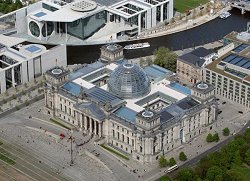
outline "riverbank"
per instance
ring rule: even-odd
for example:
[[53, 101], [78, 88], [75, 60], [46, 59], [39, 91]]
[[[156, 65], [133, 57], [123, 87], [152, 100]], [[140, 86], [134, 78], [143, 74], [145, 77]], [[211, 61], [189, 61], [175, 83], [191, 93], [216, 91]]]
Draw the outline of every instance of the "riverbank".
[[187, 30], [191, 29], [206, 23], [218, 17], [219, 17], [220, 14], [225, 11], [228, 11], [232, 8], [229, 6], [227, 6], [222, 9], [211, 15], [206, 14], [206, 15], [198, 17], [194, 19], [186, 20], [171, 24], [171, 25], [160, 27], [151, 31], [147, 32], [142, 35], [141, 35], [139, 39], [155, 38], [156, 37], [172, 34]]

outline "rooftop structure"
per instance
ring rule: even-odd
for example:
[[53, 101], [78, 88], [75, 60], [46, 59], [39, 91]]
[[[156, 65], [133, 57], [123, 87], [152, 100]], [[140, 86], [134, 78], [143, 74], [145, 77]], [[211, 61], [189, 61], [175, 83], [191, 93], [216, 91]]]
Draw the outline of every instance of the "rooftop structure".
[[47, 49], [45, 46], [38, 44], [32, 44], [28, 43], [25, 39], [20, 38], [16, 38], [0, 35], [0, 89], [1, 93], [5, 92], [8, 88], [17, 86], [26, 82], [33, 81], [36, 77], [40, 76], [52, 67], [57, 66], [55, 65], [62, 66], [67, 66], [66, 49], [66, 45], [53, 46]]
[[216, 92], [217, 94], [235, 102], [245, 106], [249, 108], [250, 106], [250, 57], [249, 59], [250, 51], [249, 42], [238, 38], [238, 32], [232, 32], [224, 37], [224, 42], [226, 45], [230, 43], [234, 44], [234, 48], [229, 51], [221, 57], [215, 60], [210, 64], [206, 67], [206, 71], [204, 75], [206, 82], [213, 84], [216, 88]]
[[141, 97], [147, 95], [150, 91], [150, 83], [149, 79], [144, 71], [138, 66], [134, 64], [125, 63], [120, 65], [112, 72], [108, 81], [108, 90], [119, 97], [126, 98], [136, 98]]
[[42, 0], [14, 12], [16, 19], [15, 29], [17, 30], [18, 36], [27, 37], [33, 41], [51, 44], [60, 44], [64, 43], [71, 44], [79, 44], [95, 42], [105, 42], [116, 39], [140, 35], [142, 31], [153, 27], [160, 23], [170, 20], [173, 16], [173, 0], [150, 1], [146, 0], [99, 0], [95, 1], [91, 0], [69, 1], [51, 0]]
[[[105, 142], [113, 147], [123, 151], [135, 159], [141, 162], [155, 162], [164, 149], [166, 154], [168, 151], [181, 145], [206, 130], [206, 125], [208, 125], [216, 119], [216, 107], [213, 89], [210, 89], [211, 85], [207, 84], [209, 88], [203, 92], [192, 90], [177, 83], [171, 82], [167, 79], [175, 74], [167, 70], [156, 65], [151, 65], [143, 69], [136, 65], [126, 62], [119, 61], [110, 63], [104, 62], [97, 62], [82, 67], [67, 75], [66, 70], [59, 71], [57, 67], [48, 71], [46, 75], [45, 94], [45, 103], [48, 114], [77, 126], [85, 132], [103, 138]], [[199, 84], [196, 88], [206, 89]], [[53, 72], [56, 73], [53, 77]], [[167, 137], [162, 135], [169, 135]]]

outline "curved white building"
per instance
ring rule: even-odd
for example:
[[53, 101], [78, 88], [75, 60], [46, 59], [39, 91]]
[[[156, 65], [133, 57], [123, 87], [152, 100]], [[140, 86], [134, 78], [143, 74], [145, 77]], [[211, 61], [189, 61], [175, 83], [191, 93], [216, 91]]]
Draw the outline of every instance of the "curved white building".
[[63, 43], [72, 44], [80, 44], [84, 42], [92, 42], [114, 40], [120, 37], [125, 38], [140, 35], [141, 32], [145, 30], [153, 27], [162, 22], [167, 21], [173, 17], [173, 0], [78, 0], [74, 1], [68, 0], [64, 1], [56, 0], [45, 0], [41, 1], [14, 12], [16, 17], [16, 25], [15, 23], [16, 32], [19, 36], [27, 38], [27, 33], [29, 38], [35, 41], [52, 44], [59, 44]]

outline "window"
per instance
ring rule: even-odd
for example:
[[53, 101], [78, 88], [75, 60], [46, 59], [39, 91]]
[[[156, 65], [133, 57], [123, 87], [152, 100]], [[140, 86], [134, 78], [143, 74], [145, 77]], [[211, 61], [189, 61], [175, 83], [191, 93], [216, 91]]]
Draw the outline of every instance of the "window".
[[124, 134], [122, 134], [122, 140], [124, 143]]
[[36, 25], [38, 24], [33, 21], [32, 20], [29, 24], [29, 28], [32, 35], [36, 37], [39, 37], [40, 35], [40, 30], [38, 25]]
[[117, 134], [117, 138], [120, 139], [120, 136], [118, 131]]
[[115, 131], [113, 130], [112, 129], [113, 137], [115, 137]]

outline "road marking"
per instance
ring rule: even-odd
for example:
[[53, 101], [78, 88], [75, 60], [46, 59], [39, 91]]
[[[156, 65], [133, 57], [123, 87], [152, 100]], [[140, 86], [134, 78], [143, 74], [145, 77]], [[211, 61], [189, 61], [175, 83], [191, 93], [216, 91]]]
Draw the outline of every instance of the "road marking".
[[16, 178], [10, 175], [4, 171], [2, 170], [0, 170], [0, 172], [4, 173], [6, 175], [12, 179], [14, 180], [18, 180]]
[[[9, 166], [23, 174], [31, 179], [35, 181], [35, 179], [29, 175], [17, 168], [16, 168], [13, 166], [9, 164], [7, 165]], [[4, 163], [5, 165], [6, 163], [4, 161], [0, 160], [0, 162]]]
[[[7, 152], [8, 152], [14, 156], [15, 156], [27, 163], [27, 164], [32, 166], [36, 168], [42, 172], [43, 172], [49, 176], [53, 177], [51, 178], [56, 178], [56, 180], [58, 180], [61, 181], [49, 173], [43, 170], [32, 163], [26, 160], [21, 157], [20, 157], [20, 153], [23, 154], [17, 150], [16, 151], [18, 154], [19, 152], [19, 156], [11, 151], [4, 148], [3, 148], [2, 144], [0, 147]], [[47, 180], [42, 174], [41, 177], [42, 177], [46, 180]], [[30, 169], [28, 167], [24, 166], [25, 167], [28, 169]], [[16, 160], [15, 160], [16, 162], [18, 161]], [[36, 174], [38, 175], [37, 172]]]

